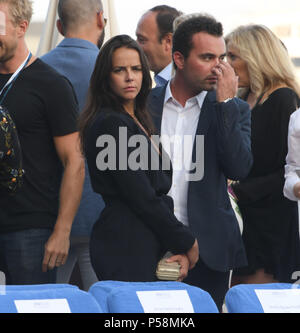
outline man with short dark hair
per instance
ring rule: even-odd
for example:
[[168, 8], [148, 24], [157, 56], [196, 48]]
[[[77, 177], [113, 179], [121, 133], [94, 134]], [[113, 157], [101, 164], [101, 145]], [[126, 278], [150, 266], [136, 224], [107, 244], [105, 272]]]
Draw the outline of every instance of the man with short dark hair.
[[[174, 201], [174, 211], [178, 220], [190, 227], [199, 242], [199, 261], [184, 282], [200, 287], [210, 293], [221, 312], [225, 295], [229, 286], [230, 270], [247, 264], [245, 253], [237, 219], [232, 209], [227, 191], [227, 179], [239, 181], [248, 175], [252, 164], [252, 158], [250, 140], [250, 112], [248, 104], [235, 97], [238, 86], [238, 80], [231, 66], [225, 62], [226, 51], [222, 25], [210, 16], [201, 15], [188, 19], [179, 25], [174, 34], [173, 41], [173, 58], [176, 70], [174, 78], [164, 87], [155, 88], [151, 93], [149, 99], [149, 108], [152, 112], [154, 121], [162, 137], [170, 139], [162, 141], [163, 148], [170, 156], [173, 167], [173, 180], [170, 194]], [[182, 163], [192, 166], [197, 161], [195, 169], [183, 167]], [[187, 136], [194, 147], [184, 144]], [[203, 165], [196, 178], [193, 172], [201, 167], [201, 162]]]
[[150, 65], [150, 69], [154, 72], [155, 76], [154, 78], [157, 86], [163, 85], [170, 80], [172, 72], [172, 47], [173, 27], [173, 23], [176, 18], [182, 14], [175, 8], [164, 5], [160, 6], [157, 6], [149, 10], [143, 15], [138, 23], [136, 30], [137, 41], [143, 49], [148, 59]]
[[[60, 33], [65, 37], [59, 45], [41, 58], [45, 62], [70, 80], [74, 88], [79, 103], [80, 111], [82, 111], [86, 102], [90, 79], [99, 53], [99, 49], [103, 41], [104, 29], [104, 21], [103, 6], [101, 0], [59, 0], [58, 7], [58, 16], [57, 27]], [[90, 233], [94, 224], [99, 217], [104, 205], [101, 196], [93, 191], [87, 166], [85, 167], [85, 182], [81, 202], [72, 227], [69, 256], [66, 264], [58, 269], [57, 278], [57, 283], [69, 283], [72, 272], [77, 261], [79, 267], [84, 290], [88, 291], [92, 284], [98, 281], [91, 264], [89, 250]]]
[[0, 104], [7, 108], [15, 122], [20, 141], [24, 168], [23, 185], [14, 196], [2, 196], [0, 204], [0, 271], [5, 272], [7, 284], [47, 284], [56, 282], [56, 268], [64, 264], [68, 256], [70, 230], [80, 201], [84, 177], [84, 161], [80, 152], [77, 127], [78, 107], [73, 89], [68, 80], [29, 52], [25, 41], [25, 37], [32, 13], [31, 0], [0, 0], [0, 16], [5, 19], [0, 36]]

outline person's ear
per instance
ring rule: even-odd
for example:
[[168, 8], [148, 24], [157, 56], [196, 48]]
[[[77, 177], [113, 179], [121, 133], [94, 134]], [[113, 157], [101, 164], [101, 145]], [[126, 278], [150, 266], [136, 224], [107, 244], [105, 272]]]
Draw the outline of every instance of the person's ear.
[[105, 27], [105, 22], [104, 15], [103, 11], [99, 11], [98, 13], [97, 11], [97, 24], [98, 26], [102, 31]]
[[29, 22], [26, 20], [22, 21], [18, 24], [18, 29], [17, 29], [19, 37], [23, 37], [25, 34], [29, 26]]
[[172, 52], [173, 39], [173, 35], [172, 33], [168, 33], [163, 37], [162, 42], [163, 40], [164, 50], [168, 53]]
[[177, 51], [175, 52], [174, 52], [173, 56], [173, 60], [176, 65], [178, 69], [182, 69], [184, 68], [185, 60], [184, 56], [178, 51]]
[[60, 19], [57, 19], [56, 24], [57, 29], [60, 34], [64, 36], [64, 31], [62, 23]]

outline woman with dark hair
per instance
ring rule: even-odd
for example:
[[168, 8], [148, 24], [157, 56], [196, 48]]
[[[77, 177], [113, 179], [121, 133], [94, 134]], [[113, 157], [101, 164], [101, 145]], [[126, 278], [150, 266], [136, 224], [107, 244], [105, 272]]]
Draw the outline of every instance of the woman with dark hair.
[[82, 147], [87, 159], [92, 183], [94, 190], [102, 195], [106, 205], [92, 231], [90, 246], [92, 264], [99, 279], [104, 280], [135, 281], [156, 281], [156, 266], [166, 252], [174, 253], [168, 261], [179, 263], [181, 267], [179, 280], [184, 280], [189, 269], [193, 268], [198, 259], [198, 244], [188, 229], [177, 220], [173, 212], [173, 201], [167, 194], [171, 186], [171, 173], [162, 169], [162, 153], [151, 137], [155, 133], [150, 117], [146, 110], [146, 101], [151, 88], [151, 80], [148, 64], [144, 54], [137, 43], [130, 36], [122, 35], [113, 38], [106, 43], [101, 50], [91, 79], [87, 107], [81, 116], [79, 125]]

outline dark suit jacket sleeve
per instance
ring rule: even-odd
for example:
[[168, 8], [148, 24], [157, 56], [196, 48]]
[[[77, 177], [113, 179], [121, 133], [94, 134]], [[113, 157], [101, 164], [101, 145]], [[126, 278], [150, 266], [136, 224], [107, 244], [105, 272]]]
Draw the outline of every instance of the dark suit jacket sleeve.
[[[180, 253], [186, 253], [193, 245], [195, 240], [188, 228], [178, 221], [164, 199], [155, 192], [145, 171], [141, 170], [134, 171], [129, 169], [124, 171], [118, 169], [119, 161], [119, 148], [118, 144], [119, 140], [119, 127], [127, 127], [128, 133], [128, 138], [134, 134], [126, 122], [117, 116], [106, 117], [97, 128], [96, 138], [102, 135], [111, 135], [117, 144], [117, 149], [116, 153], [117, 157], [117, 170], [109, 170], [105, 171], [107, 176], [113, 179], [116, 189], [117, 194], [129, 207], [156, 235], [165, 248], [175, 254]], [[127, 158], [137, 148], [128, 148]], [[98, 170], [97, 173], [102, 172]]]
[[253, 161], [251, 150], [251, 114], [248, 104], [239, 99], [236, 98], [226, 103], [216, 103], [217, 113], [217, 124], [218, 128], [217, 132], [218, 144], [218, 152], [220, 164], [225, 175], [228, 179], [235, 180], [240, 180], [246, 178], [251, 169]]

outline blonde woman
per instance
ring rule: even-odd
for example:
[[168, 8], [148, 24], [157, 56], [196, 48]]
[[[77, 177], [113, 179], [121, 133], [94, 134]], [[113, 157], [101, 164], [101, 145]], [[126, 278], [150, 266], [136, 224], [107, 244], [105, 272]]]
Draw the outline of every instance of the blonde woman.
[[239, 79], [240, 97], [248, 102], [252, 110], [252, 150], [254, 162], [251, 172], [246, 179], [238, 183], [233, 184], [232, 188], [237, 198], [244, 224], [243, 237], [248, 259], [248, 266], [234, 272], [233, 283], [251, 283], [292, 282], [293, 273], [300, 270], [300, 250], [296, 203], [289, 200], [283, 196], [285, 159], [287, 154], [287, 146], [288, 128], [290, 116], [297, 108], [300, 94], [300, 89], [296, 81], [294, 69], [287, 51], [282, 43], [267, 27], [260, 25], [248, 25], [239, 27], [233, 31], [226, 37], [228, 61], [234, 69]]

